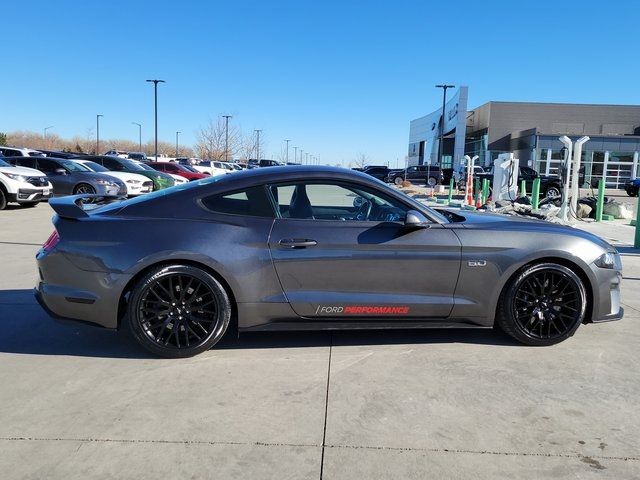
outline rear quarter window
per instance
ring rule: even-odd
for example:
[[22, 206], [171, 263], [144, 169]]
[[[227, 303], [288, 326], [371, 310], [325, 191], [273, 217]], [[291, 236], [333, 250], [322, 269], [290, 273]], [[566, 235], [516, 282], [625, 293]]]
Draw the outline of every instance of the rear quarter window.
[[208, 210], [217, 213], [232, 215], [273, 218], [274, 214], [272, 206], [264, 188], [260, 186], [237, 191], [222, 193], [206, 197], [201, 200], [202, 205]]

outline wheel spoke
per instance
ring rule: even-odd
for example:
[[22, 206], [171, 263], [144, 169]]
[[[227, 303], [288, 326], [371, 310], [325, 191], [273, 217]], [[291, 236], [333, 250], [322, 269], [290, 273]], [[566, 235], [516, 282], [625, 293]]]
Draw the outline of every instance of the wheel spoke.
[[137, 312], [137, 319], [146, 335], [156, 343], [166, 348], [180, 349], [197, 347], [209, 338], [218, 321], [218, 300], [212, 289], [208, 285], [192, 275], [184, 274], [169, 274], [157, 279], [150, 284], [141, 298]]

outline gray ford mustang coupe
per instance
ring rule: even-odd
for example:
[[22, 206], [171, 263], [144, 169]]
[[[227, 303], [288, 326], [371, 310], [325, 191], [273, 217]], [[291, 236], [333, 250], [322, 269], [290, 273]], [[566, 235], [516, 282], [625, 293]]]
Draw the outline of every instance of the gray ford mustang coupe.
[[621, 260], [615, 249], [601, 238], [582, 231], [541, 221], [489, 214], [431, 209], [369, 176], [346, 169], [295, 166], [256, 169], [200, 180], [125, 201], [110, 199], [86, 203], [87, 194], [52, 200], [55, 231], [37, 255], [40, 278], [35, 297], [53, 317], [84, 321], [114, 330], [126, 324], [142, 346], [164, 357], [189, 357], [211, 348], [232, 325], [240, 332], [264, 330], [417, 328], [436, 327], [499, 328], [526, 345], [551, 345], [570, 337], [582, 323], [595, 323], [623, 318], [620, 303]]

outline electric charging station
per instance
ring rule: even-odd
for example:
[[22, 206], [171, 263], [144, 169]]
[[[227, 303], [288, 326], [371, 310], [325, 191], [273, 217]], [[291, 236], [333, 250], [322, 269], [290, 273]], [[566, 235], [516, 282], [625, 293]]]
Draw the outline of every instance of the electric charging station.
[[519, 159], [515, 158], [513, 153], [504, 153], [498, 155], [498, 157], [494, 162], [493, 185], [493, 192], [492, 197], [493, 201], [502, 200], [514, 201], [517, 197], [518, 189], [519, 165]]

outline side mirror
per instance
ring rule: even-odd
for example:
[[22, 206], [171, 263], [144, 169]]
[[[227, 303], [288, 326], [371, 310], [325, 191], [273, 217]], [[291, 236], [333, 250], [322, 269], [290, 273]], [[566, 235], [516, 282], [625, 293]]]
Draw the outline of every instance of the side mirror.
[[65, 169], [61, 168], [56, 168], [54, 172], [59, 175], [66, 175], [67, 173], [67, 171]]
[[430, 228], [431, 223], [423, 214], [418, 211], [414, 210], [409, 210], [406, 214], [405, 222], [404, 223], [405, 227], [412, 228]]

